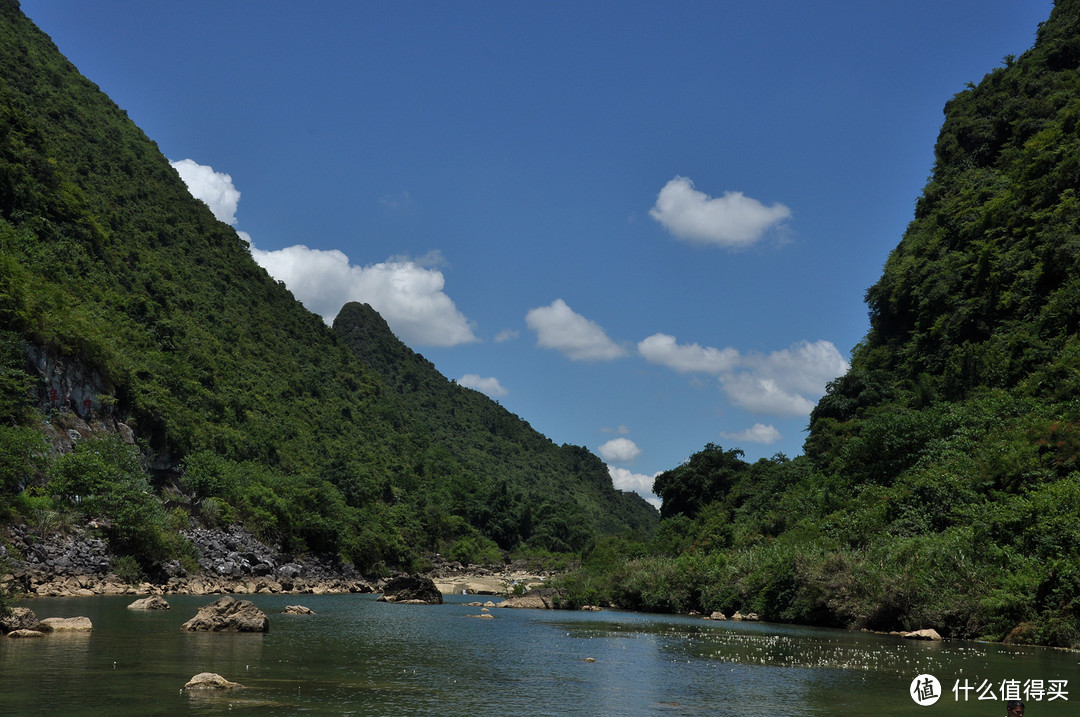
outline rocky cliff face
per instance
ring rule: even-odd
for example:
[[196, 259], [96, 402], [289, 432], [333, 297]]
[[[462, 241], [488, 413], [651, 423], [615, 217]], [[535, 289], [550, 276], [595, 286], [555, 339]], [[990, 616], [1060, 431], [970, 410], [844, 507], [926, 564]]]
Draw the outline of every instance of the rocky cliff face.
[[32, 389], [36, 405], [45, 419], [44, 432], [53, 456], [69, 452], [78, 441], [98, 435], [120, 433], [126, 443], [135, 444], [135, 432], [117, 416], [114, 386], [97, 370], [89, 367], [79, 361], [43, 346], [25, 344], [24, 349], [27, 373], [36, 380]]

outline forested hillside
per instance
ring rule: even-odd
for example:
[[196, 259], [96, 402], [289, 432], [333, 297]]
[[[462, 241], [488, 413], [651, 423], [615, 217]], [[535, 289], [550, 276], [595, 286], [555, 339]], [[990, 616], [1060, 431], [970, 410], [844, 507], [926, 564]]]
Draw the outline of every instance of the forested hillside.
[[[14, 0], [0, 0], [0, 430], [0, 520], [31, 520], [44, 512], [79, 517], [105, 517], [114, 543], [147, 563], [185, 553], [175, 530], [192, 514], [205, 523], [237, 521], [291, 550], [330, 553], [363, 567], [410, 565], [421, 553], [439, 550], [464, 559], [499, 556], [498, 549], [577, 550], [597, 535], [653, 527], [656, 513], [639, 496], [615, 491], [603, 465], [583, 448], [555, 446], [480, 394], [449, 384], [430, 364], [401, 345], [378, 316], [352, 307], [338, 321], [344, 341], [252, 260], [246, 243], [194, 198], [158, 148], [25, 17]], [[82, 434], [70, 453], [48, 448], [43, 437], [69, 437]], [[170, 513], [147, 491], [166, 483], [177, 508]], [[138, 451], [123, 439], [133, 434]]]
[[[1038, 30], [1035, 46], [1021, 57], [1013, 57], [947, 102], [933, 170], [903, 239], [886, 261], [881, 279], [866, 292], [871, 329], [853, 354], [849, 373], [833, 382], [812, 414], [804, 456], [745, 463], [740, 452], [711, 445], [679, 467], [658, 476], [655, 489], [664, 500], [662, 525], [652, 543], [600, 546], [567, 584], [579, 598], [661, 610], [756, 611], [766, 619], [880, 629], [933, 627], [945, 635], [1080, 647], [1080, 203], [1080, 1], [1062, 0]], [[616, 556], [627, 549], [635, 556], [629, 562]]]

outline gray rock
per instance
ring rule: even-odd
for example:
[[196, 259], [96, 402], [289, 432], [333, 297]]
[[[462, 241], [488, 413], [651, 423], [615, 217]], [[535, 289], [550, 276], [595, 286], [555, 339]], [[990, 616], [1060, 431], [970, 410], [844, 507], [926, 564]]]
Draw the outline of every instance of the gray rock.
[[443, 604], [443, 597], [431, 578], [419, 575], [408, 575], [392, 578], [386, 584], [378, 601], [411, 604]]
[[235, 599], [227, 594], [211, 603], [201, 608], [196, 615], [181, 626], [181, 630], [188, 631], [233, 632], [266, 632], [269, 628], [269, 621], [265, 613], [249, 601]]
[[243, 685], [230, 681], [215, 673], [204, 672], [194, 676], [184, 685], [184, 689], [235, 689], [242, 688]]
[[9, 615], [5, 617], [0, 617], [0, 633], [6, 633], [21, 630], [31, 630], [38, 624], [38, 620], [34, 612], [28, 608], [22, 607], [12, 607]]
[[172, 608], [165, 599], [157, 595], [153, 595], [148, 597], [137, 600], [127, 606], [127, 609], [136, 610], [167, 610]]

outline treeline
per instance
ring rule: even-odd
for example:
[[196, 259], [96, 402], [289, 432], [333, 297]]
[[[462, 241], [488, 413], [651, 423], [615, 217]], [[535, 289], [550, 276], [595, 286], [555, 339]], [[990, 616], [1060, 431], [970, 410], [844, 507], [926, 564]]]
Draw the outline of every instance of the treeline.
[[[430, 364], [401, 345], [378, 316], [344, 316], [339, 333], [364, 323], [366, 335], [343, 340], [254, 263], [245, 242], [193, 197], [157, 147], [92, 83], [81, 76], [11, 0], [0, 0], [0, 520], [104, 517], [112, 540], [147, 567], [164, 558], [183, 558], [186, 549], [175, 533], [189, 514], [206, 523], [242, 522], [265, 539], [295, 550], [329, 553], [369, 571], [414, 565], [433, 550], [465, 560], [498, 560], [506, 551], [561, 552], [577, 550], [603, 534], [654, 528], [657, 514], [640, 497], [615, 490], [602, 463], [582, 448], [555, 445], [487, 398], [446, 381]], [[90, 400], [91, 412], [50, 401], [40, 376], [27, 363], [27, 348], [37, 348], [100, 377], [100, 393]], [[134, 430], [135, 447], [106, 435], [80, 441], [71, 454], [57, 455], [43, 437], [87, 422], [111, 427], [118, 419]], [[165, 511], [162, 496], [182, 511]]]
[[664, 498], [663, 521], [652, 541], [622, 545], [599, 541], [567, 585], [576, 601], [615, 603], [650, 610], [757, 611], [764, 619], [876, 629], [936, 628], [945, 635], [1077, 647], [1080, 635], [1080, 203], [1080, 2], [1061, 0], [1038, 31], [1035, 46], [951, 99], [935, 150], [936, 164], [907, 231], [867, 295], [871, 329], [853, 353], [850, 372], [832, 383], [812, 414], [803, 456], [746, 463], [739, 452], [709, 445], [689, 462], [656, 478], [656, 492]]

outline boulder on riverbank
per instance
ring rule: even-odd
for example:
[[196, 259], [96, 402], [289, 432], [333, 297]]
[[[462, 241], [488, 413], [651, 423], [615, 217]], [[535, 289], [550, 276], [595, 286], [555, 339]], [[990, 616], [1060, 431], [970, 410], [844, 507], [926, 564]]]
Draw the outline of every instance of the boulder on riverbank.
[[157, 595], [152, 595], [145, 598], [136, 600], [127, 606], [127, 609], [134, 610], [167, 610], [172, 608], [165, 599]]
[[215, 673], [204, 672], [194, 676], [184, 685], [184, 689], [232, 689], [243, 688], [243, 685], [230, 681]]
[[39, 622], [35, 629], [41, 632], [88, 632], [92, 631], [93, 627], [91, 620], [83, 616], [78, 617], [64, 618], [55, 617], [47, 618]]
[[196, 615], [181, 626], [182, 631], [233, 632], [266, 632], [269, 628], [269, 621], [265, 613], [249, 601], [241, 600], [226, 595], [199, 609]]
[[378, 599], [379, 601], [403, 604], [443, 604], [442, 594], [437, 588], [431, 578], [419, 575], [406, 575], [396, 577], [389, 580], [383, 589], [383, 593]]
[[906, 639], [915, 639], [933, 641], [941, 641], [944, 639], [934, 629], [930, 628], [931, 629], [924, 629], [903, 633], [902, 637]]

